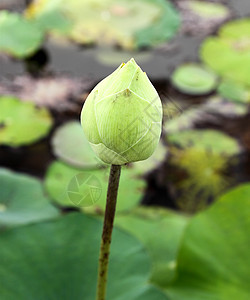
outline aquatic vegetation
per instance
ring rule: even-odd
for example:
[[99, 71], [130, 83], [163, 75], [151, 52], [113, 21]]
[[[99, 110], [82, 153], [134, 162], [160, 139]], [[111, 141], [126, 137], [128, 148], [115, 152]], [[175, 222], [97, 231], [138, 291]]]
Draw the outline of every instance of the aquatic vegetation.
[[44, 195], [41, 182], [33, 177], [22, 174], [15, 173], [6, 169], [0, 168], [0, 231], [4, 228], [18, 226], [26, 224], [48, 220], [59, 216], [59, 212]]
[[[44, 24], [46, 28], [51, 30], [54, 34], [68, 37], [81, 44], [90, 44], [94, 43], [110, 45], [118, 45], [126, 49], [133, 49], [158, 44], [167, 40], [173, 37], [177, 30], [180, 22], [178, 14], [171, 4], [163, 0], [145, 1], [139, 0], [121, 1], [106, 0], [101, 2], [94, 0], [81, 1], [77, 0], [62, 1], [60, 0], [40, 0], [31, 4], [26, 11], [27, 18], [33, 20], [39, 24]], [[54, 28], [53, 24], [55, 15], [59, 29], [66, 27], [64, 32]], [[63, 25], [65, 18], [70, 22], [70, 26]]]
[[36, 51], [43, 41], [44, 36], [42, 30], [37, 26], [31, 22], [25, 19], [20, 15], [16, 13], [11, 13], [7, 11], [0, 11], [0, 37], [1, 35], [0, 44], [0, 51], [10, 55], [18, 58], [22, 58], [32, 54]]
[[248, 247], [250, 244], [250, 237], [249, 233], [250, 229], [249, 217], [250, 211], [250, 184], [248, 183], [233, 189], [219, 198], [211, 207], [192, 218], [187, 227], [180, 247], [177, 264], [177, 269], [178, 275], [172, 285], [166, 289], [167, 293], [171, 299], [182, 300], [198, 300], [205, 299], [212, 300], [216, 299], [225, 300], [232, 298], [239, 299], [247, 299], [250, 292], [249, 284], [248, 283], [250, 274], [249, 267], [249, 254]]
[[[44, 299], [52, 298], [56, 295], [59, 299], [78, 299], [93, 300], [96, 287], [96, 273], [98, 262], [98, 256], [102, 224], [100, 220], [85, 215], [81, 213], [70, 213], [65, 216], [48, 221], [21, 227], [6, 231], [0, 235], [0, 254], [2, 258], [0, 270], [1, 282], [1, 298], [10, 298], [28, 299], [32, 293]], [[119, 230], [114, 230], [114, 239], [112, 248], [109, 277], [110, 281], [107, 291], [108, 299], [118, 300], [136, 300], [140, 297], [145, 300], [152, 300], [152, 298], [159, 300], [168, 300], [164, 293], [149, 283], [149, 279], [151, 267], [150, 258], [139, 241], [133, 237]], [[9, 287], [10, 282], [15, 285], [15, 289]], [[28, 282], [30, 288], [24, 288]], [[117, 275], [117, 269], [122, 271]]]
[[105, 165], [95, 154], [90, 145], [83, 132], [81, 125], [76, 121], [70, 121], [59, 127], [55, 132], [52, 138], [52, 145], [55, 156], [71, 166], [81, 168], [92, 169], [101, 167]]
[[192, 147], [198, 150], [202, 150], [206, 149], [206, 150], [214, 153], [221, 154], [228, 156], [233, 156], [231, 155], [239, 154], [242, 150], [237, 140], [217, 130], [212, 130], [207, 129], [203, 130], [186, 130], [177, 132], [167, 135], [167, 140], [170, 144], [178, 146], [183, 149], [187, 148]]
[[218, 87], [218, 93], [223, 97], [229, 100], [237, 103], [248, 104], [250, 103], [250, 86], [248, 87], [247, 87], [243, 85], [238, 82], [223, 80]]
[[177, 167], [185, 171], [186, 176], [176, 185], [180, 191], [180, 196], [177, 200], [179, 206], [185, 211], [194, 212], [205, 208], [207, 205], [210, 199], [213, 199], [220, 194], [231, 185], [231, 180], [227, 173], [229, 162], [228, 158], [218, 153], [214, 153], [208, 149], [198, 149], [194, 147], [191, 147], [184, 150], [172, 150], [172, 156], [171, 163]]
[[[108, 169], [101, 169], [89, 170], [72, 167], [59, 161], [54, 161], [49, 167], [45, 179], [45, 188], [49, 196], [57, 203], [62, 206], [69, 207], [79, 207], [90, 213], [98, 212], [103, 213], [105, 209], [106, 201], [106, 193], [108, 182]], [[121, 176], [119, 190], [119, 200], [117, 204], [117, 212], [127, 211], [138, 205], [141, 200], [145, 186], [144, 180], [138, 178], [136, 173], [131, 169], [123, 168]], [[91, 181], [87, 184], [89, 179]], [[76, 178], [77, 182], [74, 181]]]
[[200, 53], [201, 58], [205, 63], [226, 80], [232, 81], [241, 85], [250, 86], [250, 67], [249, 69], [250, 61], [250, 18], [245, 18], [232, 21], [221, 27], [217, 36], [208, 37], [201, 46]]
[[134, 236], [146, 246], [152, 260], [152, 269], [151, 282], [159, 286], [164, 287], [170, 283], [174, 278], [176, 274], [177, 260], [177, 255], [185, 229], [189, 221], [188, 217], [163, 208], [149, 207], [139, 207], [126, 214], [118, 215], [115, 221], [115, 225]]
[[201, 65], [193, 63], [187, 63], [189, 64], [184, 64], [177, 67], [173, 73], [171, 77], [172, 84], [178, 89], [182, 92], [187, 94], [194, 95], [200, 95], [209, 93], [215, 89], [217, 84], [217, 76], [212, 71], [205, 67]]
[[0, 99], [0, 109], [1, 113], [0, 118], [0, 145], [8, 145], [14, 147], [31, 144], [48, 135], [49, 132], [53, 124], [53, 120], [50, 113], [47, 109], [43, 108], [39, 108], [35, 106], [33, 102], [23, 102], [16, 98], [9, 96], [2, 96]]

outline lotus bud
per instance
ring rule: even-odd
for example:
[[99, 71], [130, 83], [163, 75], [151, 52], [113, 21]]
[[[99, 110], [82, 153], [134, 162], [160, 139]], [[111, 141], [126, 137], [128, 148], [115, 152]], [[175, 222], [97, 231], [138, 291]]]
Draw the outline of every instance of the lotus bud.
[[91, 91], [84, 104], [81, 114], [81, 122], [84, 132], [94, 151], [99, 158], [106, 163], [110, 164], [121, 165], [131, 162], [141, 161], [146, 159], [152, 155], [160, 139], [162, 124], [162, 105], [158, 94], [146, 75], [136, 63], [133, 58], [125, 64], [123, 62], [113, 73], [104, 79]]

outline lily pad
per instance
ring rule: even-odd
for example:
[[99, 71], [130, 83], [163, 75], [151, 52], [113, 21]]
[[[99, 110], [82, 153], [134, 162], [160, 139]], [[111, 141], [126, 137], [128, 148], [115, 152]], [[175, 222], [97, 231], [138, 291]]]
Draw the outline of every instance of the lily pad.
[[[134, 49], [143, 46], [152, 46], [173, 37], [177, 30], [180, 22], [179, 17], [177, 12], [170, 3], [163, 0], [131, 0], [127, 1], [121, 0], [107, 0], [103, 1], [89, 0], [84, 1], [78, 0], [71, 0], [67, 1], [57, 0], [39, 0], [31, 4], [28, 8], [26, 12], [27, 17], [38, 22], [40, 18], [47, 20], [47, 25], [51, 18], [46, 19], [46, 14], [55, 14], [56, 10], [58, 15], [62, 15], [68, 19], [72, 24], [70, 30], [63, 35], [74, 40], [78, 43], [87, 44], [99, 43], [101, 45], [118, 45], [126, 49]], [[46, 25], [51, 27], [52, 30], [54, 26]]]
[[[53, 221], [30, 225], [3, 232], [0, 236], [0, 252], [1, 260], [0, 273], [1, 279], [0, 286], [2, 300], [18, 299], [23, 300], [34, 299], [34, 294], [36, 299], [62, 299], [67, 300], [71, 299], [78, 300], [82, 299], [91, 300], [95, 298], [95, 293], [102, 222], [79, 213], [73, 213]], [[159, 290], [148, 283], [150, 272], [150, 260], [144, 249], [138, 241], [129, 235], [118, 230], [114, 230], [111, 252], [107, 293], [107, 299], [120, 300], [149, 300], [153, 299], [162, 300], [167, 300], [166, 296]]]
[[250, 262], [249, 257], [250, 235], [250, 184], [244, 184], [222, 196], [212, 207], [192, 218], [187, 228], [180, 248], [177, 267], [178, 275], [175, 282], [167, 291], [171, 296], [171, 299], [180, 300], [218, 300], [237, 299], [246, 300], [249, 298], [250, 290], [249, 283], [250, 271], [249, 266]]
[[45, 220], [53, 218], [59, 215], [59, 211], [54, 207], [44, 195], [40, 181], [32, 177], [12, 172], [6, 169], [0, 169], [0, 228], [21, 225]]
[[205, 67], [201, 65], [193, 63], [188, 63], [190, 64], [185, 64], [180, 66], [176, 69], [172, 75], [171, 79], [174, 86], [181, 91], [187, 94], [194, 95], [199, 95], [206, 94], [212, 92], [216, 88], [217, 82], [217, 76], [211, 71]]
[[151, 282], [160, 286], [164, 286], [173, 280], [176, 272], [176, 260], [179, 247], [184, 230], [188, 222], [188, 218], [184, 216], [164, 209], [154, 208], [140, 207], [128, 214], [120, 215], [115, 219], [115, 224], [119, 227], [138, 238], [146, 247], [151, 257], [153, 263], [153, 267], [151, 279]]
[[250, 61], [250, 17], [245, 19], [241, 19], [230, 22], [221, 27], [218, 37], [210, 37], [205, 40], [202, 44], [200, 54], [203, 61], [216, 72], [220, 75], [227, 80], [233, 81], [242, 85], [250, 86], [250, 67], [249, 69]]
[[31, 22], [25, 19], [20, 15], [16, 13], [12, 13], [5, 11], [0, 11], [0, 51], [18, 58], [22, 58], [30, 55], [34, 53], [38, 49], [41, 44], [43, 40], [43, 32], [36, 26]]
[[91, 169], [92, 168], [96, 168], [100, 167], [104, 165], [98, 158], [93, 151], [90, 145], [83, 132], [80, 122], [75, 121], [71, 121], [63, 125], [57, 129], [53, 136], [52, 141], [52, 145], [54, 154], [60, 159], [66, 163], [74, 167]]
[[222, 81], [218, 88], [218, 93], [223, 97], [234, 102], [239, 103], [250, 103], [250, 87], [245, 87], [245, 86], [240, 84], [240, 83], [229, 81]]
[[237, 141], [233, 138], [219, 131], [213, 130], [186, 130], [167, 135], [167, 139], [170, 143], [178, 145], [184, 148], [192, 147], [198, 150], [206, 150], [215, 153], [228, 155], [229, 156], [234, 155], [239, 153], [241, 149]]
[[51, 128], [52, 124], [52, 119], [49, 111], [44, 108], [37, 108], [33, 103], [29, 102], [22, 102], [18, 99], [12, 97], [4, 96], [0, 98], [0, 109], [1, 113], [0, 118], [0, 144], [8, 145], [15, 147], [30, 144], [46, 136], [49, 132]]
[[[100, 212], [104, 212], [106, 204], [106, 196], [108, 183], [109, 169], [85, 170], [71, 167], [56, 160], [49, 168], [46, 175], [45, 184], [45, 188], [49, 195], [54, 201], [63, 206], [74, 207], [79, 207], [91, 213], [96, 211]], [[123, 168], [121, 174], [118, 197], [117, 207], [117, 211], [120, 212], [129, 210], [138, 205], [141, 199], [145, 185], [145, 182], [141, 179], [135, 177], [133, 171], [129, 169]]]

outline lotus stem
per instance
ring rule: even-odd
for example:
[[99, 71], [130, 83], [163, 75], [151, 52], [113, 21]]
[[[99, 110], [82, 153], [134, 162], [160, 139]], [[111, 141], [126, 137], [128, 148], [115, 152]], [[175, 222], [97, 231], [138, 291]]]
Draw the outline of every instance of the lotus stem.
[[107, 280], [109, 260], [110, 249], [112, 234], [114, 220], [116, 207], [118, 189], [121, 169], [121, 165], [111, 165], [107, 195], [107, 199], [104, 220], [101, 244], [100, 250], [99, 261], [98, 275], [97, 290], [96, 300], [105, 300], [106, 296]]

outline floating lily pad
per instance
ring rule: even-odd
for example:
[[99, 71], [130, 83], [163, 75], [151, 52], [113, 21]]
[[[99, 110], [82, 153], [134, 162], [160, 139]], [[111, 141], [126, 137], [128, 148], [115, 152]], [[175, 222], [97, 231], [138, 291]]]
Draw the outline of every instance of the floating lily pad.
[[221, 96], [229, 100], [233, 101], [237, 103], [250, 103], [250, 87], [246, 87], [236, 82], [228, 81], [222, 81], [218, 88], [218, 91]]
[[25, 19], [20, 15], [15, 13], [11, 13], [6, 11], [0, 11], [0, 51], [11, 55], [18, 58], [22, 58], [30, 55], [36, 51], [42, 43], [43, 39], [43, 32], [36, 26], [31, 22]]
[[206, 149], [211, 152], [223, 154], [228, 155], [232, 155], [240, 153], [240, 147], [237, 141], [233, 138], [219, 131], [213, 130], [185, 130], [187, 131], [182, 131], [171, 134], [167, 136], [168, 141], [174, 144], [181, 146], [182, 148], [193, 147], [197, 149], [202, 149], [200, 150]]
[[53, 218], [59, 215], [58, 211], [48, 200], [43, 193], [42, 186], [38, 180], [29, 176], [15, 173], [5, 169], [0, 169], [0, 228], [5, 227], [21, 225], [29, 223], [37, 222]]
[[[109, 168], [96, 170], [91, 170], [77, 169], [69, 166], [58, 161], [52, 163], [47, 172], [45, 182], [45, 188], [51, 198], [59, 204], [63, 206], [76, 207], [84, 208], [86, 210], [89, 205], [88, 212], [93, 212], [98, 211], [104, 212], [106, 203], [106, 197], [109, 173]], [[135, 177], [133, 171], [125, 168], [122, 168], [117, 205], [117, 212], [126, 211], [138, 205], [141, 199], [145, 185], [144, 181]]]
[[179, 66], [172, 75], [172, 81], [173, 85], [181, 91], [187, 94], [196, 95], [206, 94], [209, 93], [215, 89], [217, 84], [217, 76], [213, 72], [199, 64], [190, 63]]
[[53, 137], [52, 140], [53, 151], [56, 156], [63, 161], [74, 167], [83, 168], [96, 168], [100, 167], [104, 165], [98, 158], [93, 151], [90, 145], [83, 132], [80, 122], [75, 121], [71, 121], [58, 128]]
[[120, 215], [115, 219], [115, 224], [136, 237], [145, 245], [150, 255], [153, 262], [153, 267], [151, 279], [151, 282], [164, 287], [167, 284], [174, 278], [176, 269], [176, 259], [178, 250], [184, 230], [188, 222], [188, 218], [164, 209], [154, 208], [146, 208], [141, 207], [131, 212], [130, 214]]
[[[47, 13], [53, 15], [57, 10], [57, 15], [66, 17], [72, 23], [69, 31], [64, 35], [82, 44], [87, 44], [98, 43], [102, 45], [119, 45], [126, 49], [134, 49], [143, 46], [151, 46], [164, 41], [172, 37], [176, 32], [180, 22], [179, 17], [177, 12], [170, 3], [163, 0], [146, 1], [140, 0], [119, 1], [111, 0], [100, 1], [90, 0], [85, 1], [77, 0], [62, 1], [60, 0], [39, 0], [31, 4], [28, 8], [26, 12], [27, 17], [38, 22], [40, 18], [47, 20], [47, 25], [53, 18], [46, 18]], [[46, 25], [52, 29], [54, 26]]]
[[0, 98], [0, 109], [1, 113], [0, 118], [0, 144], [8, 145], [15, 147], [30, 144], [46, 136], [49, 132], [51, 128], [52, 124], [52, 119], [49, 111], [44, 108], [37, 108], [33, 103], [29, 102], [22, 102], [15, 98], [4, 96]]
[[227, 80], [238, 82], [242, 85], [250, 86], [250, 67], [249, 69], [250, 61], [250, 18], [246, 18], [232, 21], [221, 27], [218, 37], [210, 37], [205, 40], [202, 45], [200, 54], [203, 61], [216, 72], [220, 75]]
[[178, 275], [173, 285], [167, 290], [173, 300], [200, 300], [204, 299], [209, 300], [220, 300], [237, 299], [246, 300], [249, 298], [250, 290], [249, 283], [250, 271], [249, 267], [250, 261], [249, 255], [250, 237], [250, 184], [245, 184], [229, 192], [223, 196], [210, 208], [194, 217], [190, 222], [184, 235], [183, 241], [180, 248], [177, 266]]
[[[79, 213], [75, 213], [59, 218], [54, 221], [35, 224], [13, 229], [0, 234], [0, 253], [1, 261], [0, 272], [1, 280], [0, 285], [2, 300], [17, 299], [23, 300], [34, 299], [34, 294], [36, 299], [56, 299], [93, 300], [95, 296], [98, 261], [102, 222]], [[150, 272], [150, 260], [144, 249], [138, 241], [125, 233], [115, 229], [112, 241], [107, 292], [107, 299], [120, 300], [150, 300], [154, 299], [161, 300], [167, 300], [166, 296], [159, 290], [148, 283]]]

